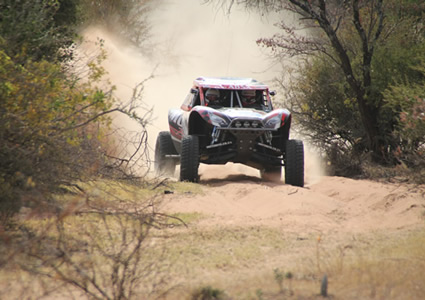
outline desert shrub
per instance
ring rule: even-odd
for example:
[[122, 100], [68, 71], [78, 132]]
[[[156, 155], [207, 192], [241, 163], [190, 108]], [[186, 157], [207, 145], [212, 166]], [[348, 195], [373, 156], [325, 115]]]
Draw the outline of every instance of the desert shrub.
[[88, 82], [80, 83], [63, 73], [60, 66], [44, 61], [35, 62], [29, 61], [23, 66], [15, 62], [5, 52], [0, 50], [0, 139], [2, 146], [0, 150], [0, 184], [3, 191], [1, 198], [1, 204], [5, 206], [18, 204], [21, 193], [31, 191], [53, 191], [66, 182], [80, 178], [85, 171], [99, 163], [100, 157], [85, 155], [90, 149], [94, 149], [102, 132], [97, 128], [102, 125], [107, 125], [109, 121], [105, 113], [111, 110], [112, 96], [93, 85], [100, 75], [97, 71], [93, 72]]
[[[19, 274], [15, 289], [19, 290], [22, 284], [21, 298], [42, 298], [42, 296], [73, 298], [79, 293], [77, 298], [86, 297], [90, 299], [151, 299], [166, 294], [172, 285], [168, 271], [171, 263], [165, 241], [161, 234], [161, 230], [168, 227], [167, 221], [170, 217], [177, 222], [178, 218], [156, 212], [158, 202], [152, 189], [144, 190], [137, 186], [110, 180], [101, 180], [81, 184], [82, 188], [73, 194], [57, 195], [55, 199], [63, 205], [63, 209], [58, 213], [54, 214], [47, 212], [30, 212], [25, 218], [21, 218], [15, 231], [17, 236], [8, 246], [8, 250], [0, 261], [0, 266], [8, 268]], [[0, 297], [6, 295], [8, 291], [0, 288]], [[29, 276], [31, 284], [26, 283], [25, 276]]]
[[[108, 126], [110, 123], [108, 115], [113, 112], [123, 113], [145, 125], [147, 120], [138, 117], [134, 112], [141, 97], [143, 83], [136, 86], [130, 100], [123, 99], [114, 105], [114, 87], [108, 82], [102, 82], [105, 72], [100, 63], [107, 57], [102, 49], [96, 56], [87, 59], [87, 67], [77, 71], [74, 66], [82, 67], [80, 61], [74, 61], [74, 44], [76, 40], [76, 33], [86, 13], [84, 3], [88, 5], [93, 3], [73, 0], [58, 0], [16, 1], [6, 0], [0, 2], [0, 145], [0, 210], [3, 216], [8, 216], [19, 209], [22, 204], [29, 206], [40, 206], [36, 199], [47, 199], [49, 193], [58, 191], [65, 185], [74, 184], [75, 180], [82, 180], [94, 174], [128, 177], [129, 162], [137, 156], [132, 152], [124, 157], [107, 153], [113, 143], [117, 144]], [[132, 149], [142, 152], [146, 149], [147, 135], [143, 128], [128, 141], [136, 145]], [[121, 21], [129, 17], [128, 8]], [[138, 155], [137, 159], [144, 159], [146, 156]], [[120, 8], [127, 7], [122, 2]]]
[[194, 300], [220, 300], [227, 299], [225, 294], [222, 290], [209, 286], [204, 287], [200, 288], [193, 292], [191, 299]]
[[415, 69], [420, 71], [424, 80], [420, 81], [411, 81], [407, 80], [395, 84], [389, 87], [384, 94], [386, 103], [391, 109], [398, 112], [398, 121], [396, 125], [394, 133], [400, 141], [398, 148], [395, 154], [400, 163], [404, 163], [410, 167], [424, 166], [425, 162], [424, 154], [425, 150], [425, 94], [424, 90], [425, 72], [425, 60], [420, 65], [416, 65]]

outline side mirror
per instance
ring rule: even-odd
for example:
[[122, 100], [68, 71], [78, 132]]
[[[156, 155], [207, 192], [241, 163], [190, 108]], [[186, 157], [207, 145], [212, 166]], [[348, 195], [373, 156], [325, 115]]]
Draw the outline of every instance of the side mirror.
[[198, 90], [193, 88], [190, 90], [191, 95], [192, 94], [197, 94], [198, 92]]
[[275, 96], [276, 95], [276, 91], [271, 91], [268, 93], [272, 96]]

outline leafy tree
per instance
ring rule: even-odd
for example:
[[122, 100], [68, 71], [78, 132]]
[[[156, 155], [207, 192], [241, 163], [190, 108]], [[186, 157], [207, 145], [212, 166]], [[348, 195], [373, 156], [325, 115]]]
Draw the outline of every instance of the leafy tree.
[[[339, 174], [350, 174], [361, 171], [359, 167], [361, 160], [360, 154], [364, 153], [367, 147], [363, 138], [365, 136], [354, 94], [349, 87], [339, 66], [325, 55], [316, 54], [300, 67], [289, 83], [280, 80], [287, 94], [286, 105], [289, 105], [303, 129], [303, 133], [308, 133], [312, 141], [327, 153], [328, 157], [333, 163], [334, 170]], [[420, 142], [416, 149], [405, 147], [404, 137], [399, 136], [399, 124], [400, 106], [388, 105], [388, 92], [383, 92], [397, 82], [414, 82], [419, 85], [423, 84], [424, 77], [417, 68], [424, 56], [423, 29], [418, 28], [418, 18], [414, 14], [399, 7], [394, 7], [386, 13], [386, 26], [391, 27], [384, 40], [380, 41], [377, 45], [371, 67], [372, 80], [373, 84], [370, 89], [370, 95], [379, 108], [378, 115], [378, 124], [382, 137], [388, 146], [386, 155], [398, 163], [400, 159], [394, 156], [400, 151], [415, 151], [421, 146]], [[361, 62], [358, 56], [354, 56], [358, 48], [354, 40], [351, 47], [353, 65], [357, 71]], [[348, 30], [345, 34], [348, 40], [352, 34]]]
[[[259, 44], [269, 48], [277, 59], [295, 56], [307, 58], [299, 73], [299, 82], [294, 85], [295, 89], [291, 94], [297, 98], [289, 99], [293, 106], [312, 135], [320, 131], [319, 137], [324, 136], [326, 127], [330, 130], [328, 142], [333, 136], [358, 153], [370, 152], [375, 160], [381, 162], [393, 162], [393, 152], [398, 148], [399, 140], [393, 135], [398, 113], [387, 105], [382, 93], [399, 78], [407, 76], [423, 82], [423, 77], [410, 66], [418, 61], [417, 53], [423, 57], [424, 53], [417, 50], [422, 48], [424, 32], [422, 18], [425, 7], [422, 1], [393, 1], [373, 0], [369, 1], [349, 0], [287, 0], [257, 1], [246, 0], [237, 2], [249, 7], [265, 10], [289, 10], [300, 17], [299, 27], [282, 22], [278, 25], [282, 32], [270, 38], [258, 39]], [[230, 8], [236, 1], [218, 1]], [[303, 84], [310, 88], [302, 89]], [[349, 121], [344, 124], [343, 119]]]
[[283, 78], [278, 80], [286, 94], [285, 106], [289, 108], [296, 118], [298, 126], [293, 129], [298, 131], [318, 148], [324, 152], [332, 163], [332, 169], [335, 174], [340, 175], [356, 174], [359, 170], [359, 161], [355, 152], [360, 152], [365, 148], [361, 141], [364, 133], [354, 96], [348, 93], [348, 89], [338, 66], [331, 63], [326, 64], [322, 59], [311, 59], [297, 70], [297, 75], [292, 76], [290, 80]]
[[81, 14], [79, 8], [79, 4], [81, 0], [58, 0], [58, 8], [53, 18], [56, 26], [59, 27], [64, 26], [78, 28], [82, 21], [81, 18]]
[[77, 18], [76, 13], [76, 6], [72, 0], [36, 0], [32, 1], [26, 0], [0, 0], [0, 36], [5, 40], [2, 44], [2, 49], [11, 57], [22, 64], [27, 60], [38, 61], [45, 59], [51, 61], [64, 61], [72, 58], [72, 48], [69, 47], [74, 43]]

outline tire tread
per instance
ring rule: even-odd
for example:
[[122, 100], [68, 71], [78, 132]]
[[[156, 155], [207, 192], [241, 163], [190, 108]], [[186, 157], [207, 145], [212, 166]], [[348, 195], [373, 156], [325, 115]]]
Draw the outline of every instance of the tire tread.
[[285, 183], [291, 185], [303, 187], [304, 185], [304, 148], [302, 140], [288, 140], [286, 144], [286, 150], [285, 173]]
[[198, 182], [199, 180], [198, 172], [199, 164], [199, 137], [194, 135], [190, 135], [183, 138], [182, 143], [180, 167], [180, 181]]

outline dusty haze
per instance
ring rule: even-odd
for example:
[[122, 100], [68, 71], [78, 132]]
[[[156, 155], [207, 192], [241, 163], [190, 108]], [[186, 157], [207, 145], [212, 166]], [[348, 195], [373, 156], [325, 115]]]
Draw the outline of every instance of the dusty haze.
[[[153, 74], [154, 78], [146, 83], [144, 93], [144, 107], [153, 107], [153, 122], [148, 129], [151, 158], [157, 133], [162, 130], [168, 130], [167, 116], [168, 108], [179, 107], [191, 87], [194, 78], [201, 76], [224, 76], [253, 77], [272, 86], [274, 78], [282, 71], [282, 66], [273, 64], [269, 58], [267, 50], [256, 45], [257, 38], [272, 36], [278, 29], [273, 25], [281, 18], [289, 18], [288, 15], [271, 15], [267, 18], [256, 13], [236, 9], [229, 15], [216, 7], [204, 4], [199, 0], [166, 0], [157, 5], [149, 17], [152, 25], [152, 37], [149, 43], [153, 44], [152, 56], [148, 57], [99, 28], [89, 28], [83, 33], [89, 45], [98, 38], [105, 40], [105, 47], [108, 53], [108, 58], [105, 65], [112, 83], [117, 86], [117, 96], [124, 101], [130, 97], [134, 86]], [[317, 157], [310, 153], [307, 157], [307, 177], [316, 180], [318, 176]], [[129, 130], [137, 130], [138, 124], [121, 118], [115, 122], [115, 126], [124, 126]], [[236, 166], [235, 171], [258, 175], [258, 171], [242, 166]], [[206, 165], [200, 168], [201, 177]], [[226, 166], [227, 170], [232, 167]]]
[[[161, 212], [196, 218], [186, 227], [178, 226], [167, 229], [167, 245], [179, 252], [177, 264], [169, 271], [183, 295], [171, 296], [167, 299], [190, 299], [189, 293], [196, 287], [210, 286], [229, 292], [230, 298], [241, 299], [254, 299], [258, 291], [272, 291], [277, 288], [273, 271], [277, 268], [294, 273], [295, 295], [291, 299], [318, 299], [319, 283], [323, 270], [329, 275], [330, 299], [388, 299], [423, 299], [406, 296], [416, 293], [423, 295], [424, 278], [414, 271], [423, 255], [407, 244], [405, 238], [418, 231], [418, 248], [423, 238], [425, 199], [425, 186], [407, 184], [396, 179], [385, 183], [339, 177], [321, 176], [319, 158], [306, 150], [306, 184], [304, 188], [262, 181], [257, 170], [240, 165], [229, 164], [225, 166], [200, 166], [200, 184], [195, 186], [203, 192], [180, 192], [176, 187], [173, 193], [160, 193]], [[167, 129], [167, 110], [172, 107], [179, 107], [196, 76], [239, 76], [254, 77], [270, 85], [281, 70], [281, 66], [272, 66], [265, 52], [255, 44], [255, 39], [273, 35], [276, 30], [273, 23], [255, 14], [237, 11], [227, 16], [209, 6], [201, 5], [199, 0], [170, 0], [161, 2], [151, 15], [154, 50], [152, 57], [147, 57], [98, 28], [90, 28], [84, 33], [86, 38], [94, 40], [98, 37], [105, 39], [109, 57], [105, 65], [111, 79], [118, 89], [117, 95], [124, 101], [130, 97], [133, 87], [154, 72], [155, 77], [147, 83], [143, 99], [147, 107], [154, 107], [154, 122], [148, 127], [152, 152], [158, 131]], [[121, 118], [113, 124], [127, 132], [141, 130], [137, 124]], [[165, 188], [173, 190], [173, 183]], [[279, 293], [281, 298], [288, 294]], [[358, 266], [357, 261], [365, 261]]]

